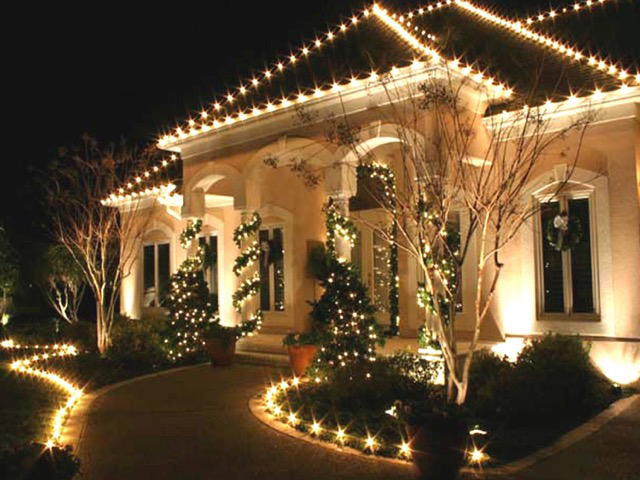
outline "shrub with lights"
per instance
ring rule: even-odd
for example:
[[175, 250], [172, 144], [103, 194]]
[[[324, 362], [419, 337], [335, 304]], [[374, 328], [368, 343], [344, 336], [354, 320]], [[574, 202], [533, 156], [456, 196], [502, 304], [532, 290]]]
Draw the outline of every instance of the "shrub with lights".
[[324, 273], [319, 280], [324, 292], [320, 299], [312, 304], [311, 317], [315, 325], [321, 325], [323, 330], [327, 333], [328, 339], [321, 347], [316, 362], [332, 369], [376, 361], [376, 345], [382, 344], [384, 339], [382, 329], [375, 320], [376, 310], [369, 297], [366, 286], [362, 283], [359, 273], [354, 265], [338, 257], [336, 249], [336, 238], [341, 237], [347, 239], [352, 246], [355, 242], [356, 230], [352, 222], [342, 214], [334, 202], [330, 201], [326, 207], [327, 249]]
[[[204, 278], [203, 267], [204, 250], [199, 246], [194, 255], [190, 256], [181, 264], [176, 273], [171, 276], [170, 287], [166, 302], [169, 313], [170, 328], [164, 341], [170, 360], [175, 361], [200, 353], [204, 344], [204, 333], [209, 323], [220, 322]], [[180, 236], [180, 240], [182, 247], [188, 250], [202, 229], [202, 222], [198, 220], [194, 222], [190, 220]]]

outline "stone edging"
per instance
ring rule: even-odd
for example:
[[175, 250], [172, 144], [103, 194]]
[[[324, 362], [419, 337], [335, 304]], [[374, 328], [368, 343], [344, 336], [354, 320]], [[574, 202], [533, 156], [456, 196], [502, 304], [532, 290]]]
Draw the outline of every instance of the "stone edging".
[[[599, 414], [562, 436], [551, 445], [543, 448], [523, 458], [501, 466], [485, 468], [481, 470], [483, 474], [500, 476], [513, 474], [520, 471], [556, 454], [583, 439], [596, 431], [630, 407], [636, 399], [640, 398], [640, 394], [636, 394], [629, 397], [619, 400]], [[311, 443], [333, 451], [356, 456], [371, 461], [381, 461], [409, 467], [411, 462], [404, 460], [385, 457], [368, 455], [350, 447], [343, 447], [314, 438], [282, 422], [274, 421], [262, 406], [261, 396], [254, 396], [249, 400], [248, 405], [249, 410], [255, 418], [270, 428], [291, 437]], [[462, 472], [480, 473], [479, 469], [470, 468], [462, 468]]]
[[179, 371], [203, 366], [208, 364], [208, 362], [198, 364], [178, 367], [142, 375], [104, 386], [93, 392], [83, 395], [64, 425], [62, 440], [62, 445], [70, 445], [75, 454], [79, 454], [82, 441], [87, 422], [89, 412], [94, 401], [98, 398], [112, 391], [138, 381]]

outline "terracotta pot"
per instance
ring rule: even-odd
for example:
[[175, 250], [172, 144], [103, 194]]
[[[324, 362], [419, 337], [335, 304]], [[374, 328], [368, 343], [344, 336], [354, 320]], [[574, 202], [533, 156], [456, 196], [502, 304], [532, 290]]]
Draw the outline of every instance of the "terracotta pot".
[[215, 337], [210, 337], [205, 339], [206, 349], [208, 353], [212, 367], [232, 365], [235, 353], [236, 341], [235, 338], [228, 340]]
[[311, 364], [317, 350], [316, 345], [296, 345], [287, 347], [291, 366], [295, 376], [298, 377], [302, 376], [306, 370]]
[[427, 427], [409, 427], [409, 433], [411, 437], [412, 459], [420, 474], [419, 478], [423, 480], [453, 480], [458, 478], [459, 472], [465, 460], [465, 450], [468, 439], [468, 429], [466, 423], [457, 419], [443, 420], [439, 421], [437, 425], [431, 425]]

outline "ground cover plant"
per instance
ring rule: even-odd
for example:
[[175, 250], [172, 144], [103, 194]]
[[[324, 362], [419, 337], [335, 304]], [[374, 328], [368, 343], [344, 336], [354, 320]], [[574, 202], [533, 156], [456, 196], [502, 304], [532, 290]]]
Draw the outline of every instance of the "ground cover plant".
[[[479, 353], [471, 372], [471, 388], [463, 412], [469, 425], [489, 433], [471, 438], [469, 446], [477, 447], [487, 454], [488, 464], [500, 464], [520, 458], [551, 443], [563, 434], [601, 411], [626, 393], [600, 374], [589, 361], [588, 349], [579, 338], [549, 334], [528, 344], [513, 363], [486, 350]], [[410, 440], [410, 423], [428, 423], [428, 417], [444, 404], [445, 388], [428, 382], [435, 372], [433, 365], [414, 354], [403, 352], [377, 361], [366, 367], [370, 376], [359, 376], [356, 368], [323, 372], [313, 371], [319, 381], [300, 382], [295, 388], [280, 389], [272, 399], [272, 412], [279, 406], [278, 418], [302, 431], [334, 443], [351, 446], [364, 452], [393, 457], [403, 456], [402, 445]], [[315, 433], [312, 427], [315, 421], [322, 429]], [[342, 430], [341, 439], [335, 433]]]

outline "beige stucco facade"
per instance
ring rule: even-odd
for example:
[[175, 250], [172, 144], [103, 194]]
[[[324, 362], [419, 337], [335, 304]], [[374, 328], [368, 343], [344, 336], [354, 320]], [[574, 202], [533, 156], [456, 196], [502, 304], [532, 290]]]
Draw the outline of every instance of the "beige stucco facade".
[[[237, 280], [231, 269], [238, 252], [231, 235], [242, 219], [254, 212], [260, 213], [264, 225], [279, 225], [284, 233], [285, 310], [265, 312], [262, 333], [277, 334], [305, 330], [309, 325], [309, 302], [319, 295], [318, 287], [306, 271], [309, 247], [325, 238], [323, 206], [331, 196], [348, 208], [348, 199], [357, 193], [353, 154], [326, 141], [324, 123], [329, 113], [345, 112], [356, 123], [366, 126], [359, 141], [381, 162], [393, 165], [401, 144], [394, 127], [378, 115], [385, 96], [366, 85], [309, 103], [308, 111], [317, 111], [317, 121], [301, 124], [295, 111], [281, 111], [179, 142], [172, 150], [179, 151], [183, 162], [182, 194], [166, 204], [156, 204], [142, 243], [163, 239], [170, 244], [170, 268], [173, 273], [186, 256], [178, 238], [188, 219], [202, 219], [205, 233], [217, 235], [219, 308], [222, 322], [231, 325], [241, 320], [230, 304]], [[589, 196], [592, 227], [589, 233], [593, 251], [594, 313], [590, 315], [545, 315], [540, 310], [539, 247], [541, 226], [534, 216], [500, 254], [505, 265], [491, 309], [491, 318], [483, 328], [483, 339], [496, 342], [550, 332], [581, 334], [600, 343], [594, 347], [594, 358], [603, 363], [640, 365], [640, 219], [640, 92], [636, 88], [624, 95], [610, 96], [590, 107], [598, 111], [583, 140], [577, 165], [570, 179], [571, 187]], [[417, 272], [410, 258], [401, 253], [399, 261], [400, 287], [400, 336], [414, 337], [424, 318], [416, 304]], [[563, 177], [571, 150], [578, 148], [578, 135], [566, 137], [563, 148], [554, 148], [546, 153], [525, 193], [535, 197]], [[124, 314], [139, 318], [143, 313], [142, 260], [138, 257], [122, 286], [121, 309]], [[472, 253], [470, 261], [463, 268], [463, 306], [459, 324], [462, 331], [471, 327], [464, 305], [472, 305], [476, 280]], [[286, 167], [288, 160], [305, 158], [321, 173], [321, 183], [311, 189]], [[481, 153], [493, 134], [490, 121], [479, 119], [473, 149]], [[481, 113], [488, 104], [481, 91], [470, 90], [467, 94], [473, 109]], [[572, 115], [570, 110], [555, 114], [550, 122], [559, 126]], [[277, 158], [282, 167], [274, 169], [263, 162], [268, 157]], [[424, 118], [421, 135], [429, 135], [430, 121]], [[461, 229], [466, 228], [462, 214]], [[351, 253], [343, 248], [345, 257]]]

